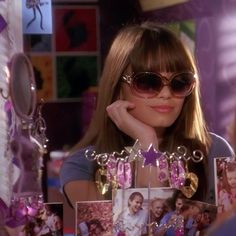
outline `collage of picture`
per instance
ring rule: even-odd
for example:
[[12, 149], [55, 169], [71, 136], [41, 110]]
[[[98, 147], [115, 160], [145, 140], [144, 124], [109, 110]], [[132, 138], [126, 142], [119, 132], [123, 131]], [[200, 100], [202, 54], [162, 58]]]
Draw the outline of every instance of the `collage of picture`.
[[150, 189], [144, 188], [133, 188], [124, 190], [120, 189], [116, 191], [115, 198], [111, 201], [87, 202], [77, 202], [76, 209], [76, 224], [77, 236], [83, 236], [87, 235], [96, 236], [104, 236], [108, 235], [121, 236], [154, 235], [204, 235], [204, 233], [215, 219], [217, 216], [217, 208], [215, 205], [207, 204], [203, 202], [188, 200], [181, 192], [177, 192], [170, 188], [154, 188]]

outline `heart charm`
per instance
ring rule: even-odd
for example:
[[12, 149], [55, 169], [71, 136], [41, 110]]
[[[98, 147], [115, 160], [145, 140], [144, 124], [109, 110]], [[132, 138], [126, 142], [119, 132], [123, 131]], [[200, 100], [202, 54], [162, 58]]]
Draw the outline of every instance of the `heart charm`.
[[101, 168], [97, 170], [95, 177], [95, 182], [97, 186], [98, 191], [103, 195], [108, 191], [110, 183], [109, 182], [107, 178], [107, 170], [103, 168]]
[[198, 186], [198, 179], [197, 175], [192, 172], [186, 173], [186, 177], [185, 184], [184, 186], [180, 188], [181, 192], [188, 198], [190, 198], [196, 193]]

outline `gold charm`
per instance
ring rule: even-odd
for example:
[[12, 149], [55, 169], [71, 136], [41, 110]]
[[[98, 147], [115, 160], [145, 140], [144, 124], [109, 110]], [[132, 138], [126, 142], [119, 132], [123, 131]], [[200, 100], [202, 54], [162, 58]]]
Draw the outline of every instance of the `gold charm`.
[[186, 185], [184, 185], [184, 186], [180, 188], [181, 192], [188, 198], [190, 198], [196, 193], [198, 186], [198, 179], [197, 175], [192, 172], [187, 172], [185, 176], [186, 177], [186, 181], [190, 184]]
[[101, 168], [97, 170], [95, 177], [95, 182], [97, 186], [97, 188], [100, 194], [104, 195], [108, 190], [110, 185], [110, 184], [107, 178], [107, 170], [103, 168]]

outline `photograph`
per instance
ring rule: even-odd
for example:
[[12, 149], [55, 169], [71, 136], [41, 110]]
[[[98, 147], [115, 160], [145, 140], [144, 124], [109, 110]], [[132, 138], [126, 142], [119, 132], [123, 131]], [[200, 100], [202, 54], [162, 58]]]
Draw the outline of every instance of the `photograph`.
[[112, 234], [112, 201], [105, 200], [103, 201], [86, 201], [76, 202], [76, 210], [75, 208], [76, 216], [76, 236], [111, 236]]
[[216, 204], [218, 207], [218, 214], [222, 214], [221, 213], [230, 211], [235, 203], [236, 203], [236, 163], [235, 159], [229, 158], [215, 158], [214, 166], [215, 180], [215, 186]]
[[55, 50], [58, 52], [97, 52], [98, 48], [98, 36], [97, 7], [80, 7], [66, 6], [60, 7], [59, 6], [54, 8], [55, 26], [54, 24], [55, 34]]
[[[150, 229], [149, 229], [151, 225], [150, 218], [152, 215], [153, 221], [157, 218], [161, 218], [164, 210], [164, 206], [163, 204], [167, 199], [171, 197], [174, 191], [172, 188], [150, 188], [152, 189], [144, 188], [133, 188], [131, 189], [118, 189], [115, 194], [113, 201], [113, 235], [116, 236], [127, 235], [131, 236], [146, 235]], [[152, 205], [152, 211], [150, 210]]]
[[184, 235], [193, 236], [202, 235], [206, 235], [207, 231], [211, 225], [215, 220], [217, 215], [217, 206], [198, 201], [194, 201], [187, 198], [183, 195], [181, 191], [176, 190], [171, 197], [165, 200], [163, 209], [161, 219], [152, 221], [151, 224], [150, 231], [151, 235], [167, 236]]
[[63, 202], [57, 202], [43, 203], [41, 198], [31, 196], [27, 197], [16, 199], [9, 209], [10, 213], [6, 222], [6, 225], [10, 228], [18, 228], [19, 234], [16, 235], [25, 236], [63, 236]]

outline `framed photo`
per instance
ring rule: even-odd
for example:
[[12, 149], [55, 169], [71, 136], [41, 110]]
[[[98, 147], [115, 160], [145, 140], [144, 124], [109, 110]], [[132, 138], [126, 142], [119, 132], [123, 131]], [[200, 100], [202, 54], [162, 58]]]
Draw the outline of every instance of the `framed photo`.
[[98, 64], [96, 56], [57, 56], [56, 61], [56, 78], [57, 98], [61, 99], [74, 98], [80, 98], [85, 91], [88, 91], [88, 89], [97, 85], [98, 69]]
[[83, 201], [85, 202], [77, 202], [76, 205], [76, 236], [95, 235], [99, 236], [101, 235], [105, 236], [106, 235], [112, 235], [112, 202], [110, 201], [97, 201], [89, 202]]
[[49, 101], [53, 99], [54, 95], [53, 73], [53, 67], [52, 56], [50, 55], [44, 55], [40, 54], [34, 55], [31, 54], [30, 59], [32, 63], [33, 67], [36, 84], [38, 102], [41, 98], [45, 101]]
[[54, 27], [55, 35], [54, 33], [55, 47], [55, 52], [92, 52], [96, 53], [98, 50], [98, 8], [95, 6], [54, 6]]
[[220, 214], [231, 210], [234, 203], [235, 205], [236, 201], [236, 163], [235, 159], [229, 158], [215, 158], [214, 161], [215, 184], [215, 186], [216, 203], [218, 207], [218, 213]]

